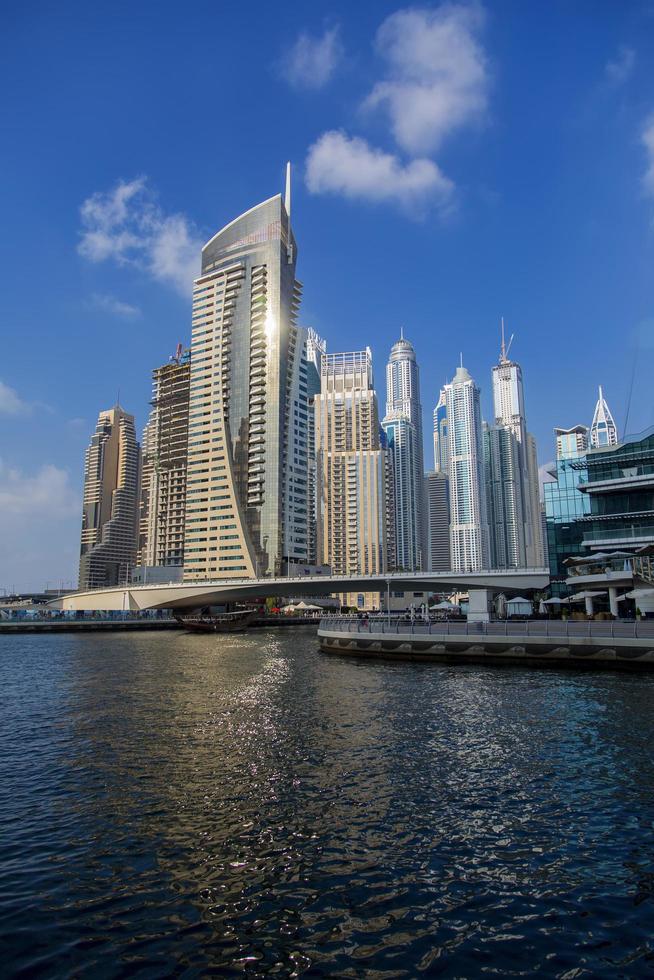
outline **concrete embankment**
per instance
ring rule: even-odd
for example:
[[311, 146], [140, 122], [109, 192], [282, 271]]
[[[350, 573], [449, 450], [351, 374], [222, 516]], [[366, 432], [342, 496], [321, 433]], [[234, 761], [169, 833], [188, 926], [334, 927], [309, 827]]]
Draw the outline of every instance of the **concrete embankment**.
[[[136, 631], [184, 629], [183, 625], [171, 618], [158, 619], [95, 620], [90, 618], [82, 620], [46, 619], [0, 620], [0, 634], [55, 633]], [[303, 617], [280, 617], [275, 616], [257, 618], [250, 623], [248, 628], [278, 629], [292, 627], [307, 627], [316, 630], [320, 620]]]
[[535, 666], [654, 669], [654, 623], [593, 622], [589, 623], [531, 622], [522, 623], [420, 624], [373, 621], [367, 622], [346, 620], [322, 620], [318, 633], [321, 650], [330, 654], [387, 659], [403, 659], [461, 664], [469, 663], [516, 664]]

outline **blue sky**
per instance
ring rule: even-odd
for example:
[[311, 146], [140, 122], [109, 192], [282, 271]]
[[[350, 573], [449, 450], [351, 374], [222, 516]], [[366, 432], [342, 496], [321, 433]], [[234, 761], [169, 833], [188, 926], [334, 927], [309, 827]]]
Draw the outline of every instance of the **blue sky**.
[[304, 294], [301, 322], [324, 334], [332, 351], [372, 345], [382, 403], [386, 355], [402, 324], [419, 354], [426, 431], [440, 385], [453, 374], [460, 353], [479, 384], [488, 417], [491, 366], [497, 356], [500, 315], [516, 336], [512, 353], [523, 364], [529, 423], [538, 440], [540, 462], [553, 458], [552, 426], [590, 422], [599, 382], [622, 430], [633, 376], [629, 431], [654, 424], [651, 384], [654, 346], [654, 3], [578, 2], [404, 5], [397, 3], [167, 3], [27, 3], [2, 11], [0, 37], [1, 206], [0, 373], [0, 587], [38, 587], [76, 579], [83, 453], [99, 411], [119, 399], [142, 426], [146, 418], [151, 369], [190, 336], [190, 291], [185, 285], [199, 256], [198, 246], [231, 218], [282, 188], [285, 160], [294, 162], [293, 215]]

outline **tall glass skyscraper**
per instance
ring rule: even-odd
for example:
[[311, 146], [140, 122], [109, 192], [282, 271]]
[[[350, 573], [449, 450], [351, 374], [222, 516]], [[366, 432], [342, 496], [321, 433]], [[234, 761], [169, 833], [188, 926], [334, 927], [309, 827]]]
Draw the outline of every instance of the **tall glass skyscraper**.
[[481, 410], [479, 389], [462, 363], [451, 382], [445, 386], [446, 411], [448, 422], [448, 458], [450, 509], [450, 545], [452, 569], [456, 571], [472, 571], [489, 567], [489, 547], [484, 472]]
[[395, 412], [386, 416], [382, 424], [386, 437], [392, 483], [395, 537], [393, 562], [397, 570], [414, 571], [420, 567], [420, 542], [418, 536], [418, 499], [423, 486], [416, 486], [417, 465], [416, 461], [417, 439], [415, 427], [407, 417], [400, 413]]
[[[386, 412], [383, 424], [390, 441], [392, 437], [396, 448], [391, 454], [396, 465], [394, 479], [394, 493], [396, 510], [412, 511], [412, 525], [396, 544], [396, 561], [411, 572], [425, 566], [422, 555], [424, 522], [423, 510], [424, 498], [423, 488], [424, 476], [422, 423], [422, 409], [420, 399], [419, 370], [414, 349], [411, 343], [405, 339], [401, 330], [401, 338], [392, 346], [386, 372], [387, 388]], [[401, 434], [399, 419], [406, 419], [413, 430], [412, 435], [404, 425]], [[412, 478], [401, 469], [407, 465], [412, 465]], [[395, 529], [401, 534], [401, 525]], [[407, 494], [411, 494], [411, 499], [407, 500]]]
[[290, 565], [308, 561], [307, 396], [306, 333], [295, 324], [302, 290], [295, 276], [297, 249], [290, 221], [290, 182], [287, 171], [286, 200], [279, 194], [259, 204], [225, 226], [202, 249], [201, 275], [194, 281], [184, 570], [184, 580], [281, 574]]

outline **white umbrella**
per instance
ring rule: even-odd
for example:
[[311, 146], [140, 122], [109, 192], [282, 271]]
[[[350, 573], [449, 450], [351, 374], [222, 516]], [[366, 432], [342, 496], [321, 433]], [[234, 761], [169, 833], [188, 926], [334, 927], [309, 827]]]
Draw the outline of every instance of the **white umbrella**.
[[650, 598], [654, 598], [654, 589], [635, 589], [631, 591], [624, 594], [619, 599], [630, 598], [637, 599]]
[[563, 599], [559, 597], [552, 597], [548, 599], [543, 601], [543, 605], [558, 605], [567, 603], [568, 601], [567, 599]]
[[306, 610], [311, 610], [313, 611], [318, 610], [322, 610], [321, 606], [313, 604], [308, 604], [302, 600], [294, 607], [295, 609]]
[[595, 598], [606, 595], [606, 591], [582, 591], [568, 598], [568, 602], [581, 602], [588, 598]]
[[444, 600], [430, 607], [433, 609], [442, 610], [452, 609], [456, 608], [456, 605]]

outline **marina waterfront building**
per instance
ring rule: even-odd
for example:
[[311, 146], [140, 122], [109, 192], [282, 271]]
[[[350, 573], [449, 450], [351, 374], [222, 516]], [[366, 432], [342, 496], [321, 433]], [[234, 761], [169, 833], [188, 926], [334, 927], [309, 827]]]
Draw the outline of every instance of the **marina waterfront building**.
[[450, 556], [449, 508], [449, 491], [447, 474], [441, 471], [429, 471], [424, 478], [425, 503], [424, 508], [427, 529], [426, 540], [426, 570], [431, 571], [447, 571], [451, 569]]
[[142, 440], [142, 470], [139, 515], [139, 542], [137, 564], [145, 568], [182, 566], [184, 557], [184, 539], [190, 384], [190, 351], [180, 345], [168, 362], [154, 369], [152, 376], [152, 407]]
[[83, 504], [79, 573], [79, 589], [84, 590], [121, 584], [128, 581], [129, 573], [135, 561], [137, 544], [137, 515], [140, 457], [140, 449], [136, 438], [134, 418], [117, 405], [108, 410], [100, 412], [95, 430], [85, 454]]
[[[423, 528], [423, 495], [422, 491], [424, 476], [422, 418], [420, 394], [419, 369], [413, 345], [405, 339], [402, 329], [400, 339], [392, 346], [386, 370], [387, 393], [385, 419], [397, 421], [401, 417], [407, 418], [413, 428], [413, 479], [409, 482], [406, 475], [395, 469], [395, 479], [400, 480], [402, 485], [395, 485], [395, 497], [403, 507], [410, 508], [414, 516], [413, 529], [410, 533], [411, 542], [405, 534], [397, 544], [397, 559], [409, 563], [405, 566], [407, 571], [420, 570], [423, 566], [422, 556]], [[405, 449], [398, 449], [399, 454], [407, 455]], [[407, 500], [406, 493], [411, 493], [411, 500]], [[394, 451], [393, 460], [397, 459]]]
[[500, 425], [484, 425], [484, 462], [486, 485], [486, 503], [488, 510], [488, 524], [490, 548], [490, 560], [493, 568], [523, 568], [526, 560], [522, 458], [520, 444], [511, 430]]
[[412, 571], [420, 568], [422, 546], [418, 536], [419, 529], [418, 516], [419, 507], [418, 502], [422, 489], [422, 479], [417, 486], [416, 481], [418, 472], [416, 463], [417, 447], [417, 435], [415, 427], [408, 417], [400, 412], [393, 412], [382, 420], [382, 428], [385, 434], [388, 454], [393, 506], [394, 545], [393, 564], [395, 570]]
[[316, 565], [318, 556], [317, 521], [316, 460], [315, 437], [315, 397], [320, 391], [321, 358], [326, 352], [326, 343], [313, 328], [307, 328], [306, 350], [307, 372], [307, 404], [308, 408], [307, 423], [308, 492], [308, 559], [310, 564]]
[[214, 235], [202, 249], [201, 273], [193, 285], [193, 300], [184, 575], [186, 581], [245, 576], [279, 575], [308, 560], [307, 332], [296, 325], [302, 287], [296, 278], [297, 248], [290, 221], [290, 171], [287, 167], [286, 195], [277, 194], [245, 212]]
[[[542, 536], [537, 452], [535, 440], [527, 430], [522, 370], [519, 364], [509, 358], [504, 336], [504, 324], [502, 319], [502, 336], [499, 363], [492, 368], [492, 381], [494, 412], [494, 428], [501, 428], [512, 434], [515, 445], [508, 439], [500, 440], [500, 436], [490, 436], [487, 447], [487, 459], [495, 475], [504, 470], [507, 475], [507, 499], [502, 506], [495, 492], [492, 519], [492, 535], [500, 538], [495, 549], [498, 561], [505, 560], [511, 564], [496, 567], [541, 567], [545, 559]], [[522, 524], [521, 529], [514, 525], [517, 520]], [[499, 493], [499, 485], [495, 479], [494, 486]]]
[[603, 395], [602, 387], [599, 385], [599, 393], [590, 430], [590, 440], [592, 448], [600, 448], [614, 446], [618, 444], [618, 437], [616, 425], [607, 403]]
[[462, 363], [451, 382], [444, 387], [448, 425], [448, 457], [450, 520], [450, 543], [451, 565], [454, 571], [472, 571], [489, 567], [489, 542], [485, 488], [482, 426], [479, 389]]
[[389, 538], [393, 529], [388, 527], [388, 458], [381, 439], [377, 398], [373, 387], [372, 356], [369, 348], [361, 351], [323, 355], [321, 359], [321, 391], [315, 397], [315, 425], [318, 542], [318, 563], [330, 566], [334, 575], [375, 574], [386, 571], [388, 566]]

